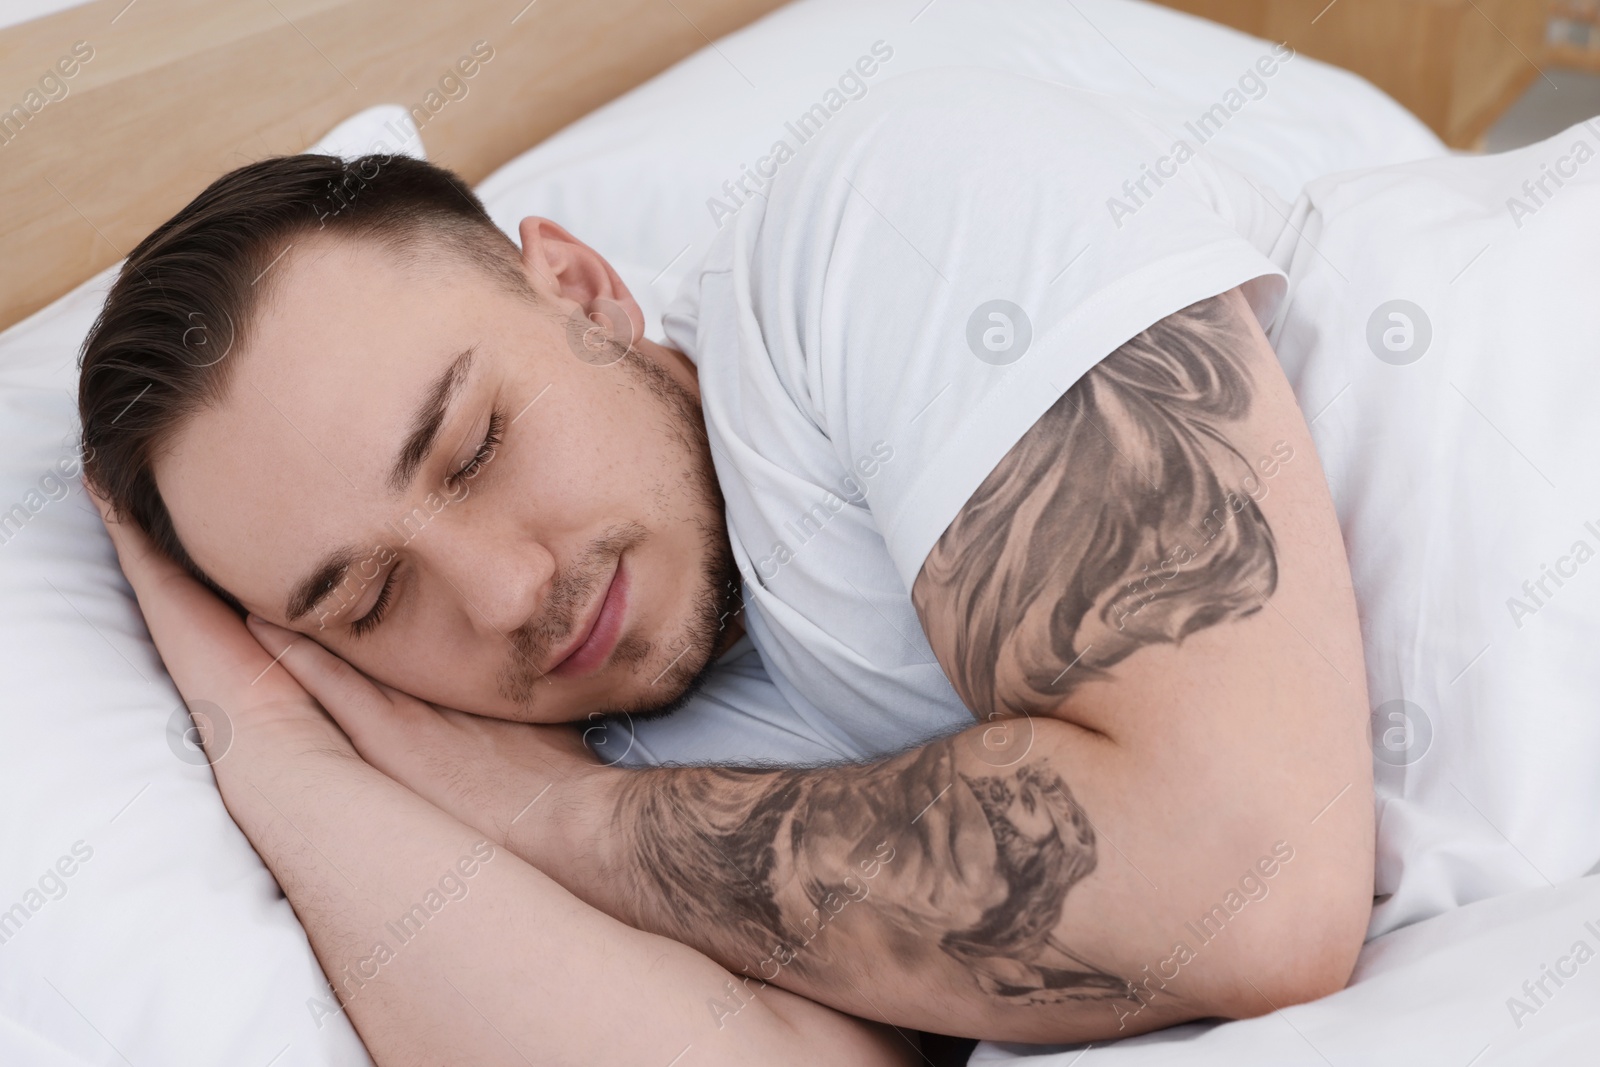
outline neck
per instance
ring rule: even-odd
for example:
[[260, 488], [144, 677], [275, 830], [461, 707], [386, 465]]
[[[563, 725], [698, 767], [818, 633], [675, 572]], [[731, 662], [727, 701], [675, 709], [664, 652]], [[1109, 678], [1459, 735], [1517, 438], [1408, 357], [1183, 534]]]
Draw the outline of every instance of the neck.
[[718, 659], [728, 651], [745, 633], [742, 618], [742, 609], [732, 614], [725, 620], [719, 642], [713, 653], [712, 660]]
[[647, 339], [641, 339], [633, 343], [633, 348], [665, 370], [675, 380], [686, 389], [698, 404], [700, 397], [697, 368], [693, 362], [679, 350], [662, 345]]

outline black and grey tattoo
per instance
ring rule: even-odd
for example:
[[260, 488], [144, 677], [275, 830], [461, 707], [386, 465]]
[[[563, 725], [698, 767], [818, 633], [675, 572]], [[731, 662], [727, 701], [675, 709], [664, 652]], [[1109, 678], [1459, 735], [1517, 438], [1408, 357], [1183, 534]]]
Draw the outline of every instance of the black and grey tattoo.
[[1042, 759], [981, 775], [963, 770], [957, 741], [948, 737], [882, 763], [780, 771], [717, 767], [638, 772], [632, 777], [617, 812], [618, 823], [637, 841], [642, 909], [656, 914], [672, 936], [704, 946], [731, 969], [770, 983], [782, 974], [814, 980], [825, 973], [846, 941], [824, 936], [835, 920], [872, 896], [869, 914], [852, 926], [853, 948], [865, 938], [910, 970], [956, 967], [988, 994], [1017, 1005], [1103, 998], [1133, 999], [1133, 985], [1086, 960], [1056, 936], [1067, 894], [1096, 868], [1095, 832], [1064, 781]]
[[1252, 399], [1252, 377], [1239, 354], [1250, 343], [1236, 306], [1217, 296], [1168, 317], [1123, 345], [1076, 382], [1005, 456], [938, 540], [913, 588], [913, 600], [954, 687], [977, 715], [1032, 715], [1056, 707], [1074, 689], [1148, 644], [1179, 641], [1197, 630], [1254, 613], [1277, 587], [1278, 569], [1274, 536], [1255, 500], [1235, 488], [1253, 469], [1226, 436], [1226, 427], [1247, 417]]

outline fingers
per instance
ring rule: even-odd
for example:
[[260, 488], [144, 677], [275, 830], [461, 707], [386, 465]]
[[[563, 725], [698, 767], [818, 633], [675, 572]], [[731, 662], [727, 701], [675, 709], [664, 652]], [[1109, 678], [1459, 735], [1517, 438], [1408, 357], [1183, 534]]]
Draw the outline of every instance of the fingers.
[[251, 679], [260, 680], [270, 662], [243, 628], [233, 610], [152, 543], [136, 522], [116, 515], [110, 503], [87, 480], [83, 483], [111, 538], [122, 571], [133, 588], [148, 629], [167, 670], [186, 699], [212, 701], [220, 707], [237, 711], [255, 704], [292, 704], [306, 695], [292, 679], [281, 676], [258, 686]]
[[111, 502], [101, 495], [91, 482], [84, 480], [83, 485], [87, 494], [93, 503], [108, 530], [115, 539], [130, 529], [140, 532], [135, 525], [118, 516]]
[[359, 671], [306, 636], [281, 628], [252, 614], [247, 617], [246, 626], [260, 644], [334, 719], [360, 750], [372, 731], [372, 724], [388, 710], [389, 699]]
[[139, 525], [130, 518], [118, 515], [110, 503], [90, 488], [89, 492], [111, 539], [123, 572], [137, 591], [154, 581], [187, 574], [177, 563], [158, 549]]
[[362, 756], [379, 769], [392, 772], [393, 757], [398, 758], [438, 716], [431, 706], [374, 682], [361, 671], [310, 638], [250, 615], [245, 623], [261, 645], [340, 726]]
[[293, 678], [281, 672], [266, 677], [271, 660], [229, 606], [170, 559], [152, 547], [132, 524], [111, 525], [122, 568], [133, 588], [147, 628], [166, 669], [186, 699], [210, 701], [234, 713], [260, 704], [291, 704], [307, 696]]
[[111, 517], [111, 505], [96, 489], [91, 482], [86, 479], [82, 483], [87, 493], [99, 512], [102, 518], [108, 525], [114, 521]]

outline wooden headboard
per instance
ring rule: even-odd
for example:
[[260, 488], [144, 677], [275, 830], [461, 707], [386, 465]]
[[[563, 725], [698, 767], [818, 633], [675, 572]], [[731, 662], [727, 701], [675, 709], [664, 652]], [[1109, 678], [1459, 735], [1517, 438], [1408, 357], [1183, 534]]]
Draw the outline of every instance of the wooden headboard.
[[347, 116], [377, 103], [403, 103], [421, 118], [428, 155], [475, 183], [506, 160], [713, 40], [782, 4], [780, 0], [267, 0], [97, 0], [0, 31], [0, 328], [14, 323], [116, 260], [220, 173], [260, 157], [302, 150]]

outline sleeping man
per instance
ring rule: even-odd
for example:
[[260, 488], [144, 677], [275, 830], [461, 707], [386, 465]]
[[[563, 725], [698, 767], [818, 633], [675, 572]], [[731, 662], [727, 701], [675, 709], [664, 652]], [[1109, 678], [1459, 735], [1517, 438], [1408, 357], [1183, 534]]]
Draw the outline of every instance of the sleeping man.
[[1283, 222], [1244, 179], [1186, 157], [1104, 97], [996, 74], [945, 71], [899, 78], [830, 126], [726, 225], [665, 318], [666, 344], [644, 339], [641, 309], [606, 260], [547, 218], [524, 219], [519, 251], [450, 173], [407, 158], [270, 158], [222, 177], [133, 251], [84, 349], [80, 405], [93, 485], [155, 641], [204, 734], [222, 797], [293, 903], [339, 999], [309, 1005], [316, 1017], [347, 1009], [377, 1063], [879, 1064], [920, 1062], [916, 1031], [1020, 1042], [1102, 1041], [1202, 1017], [1249, 1017], [1339, 990], [1350, 976], [1373, 903], [1373, 796], [1362, 647], [1341, 533], [1302, 414], [1262, 329], [1284, 293], [1284, 274], [1262, 253]]

